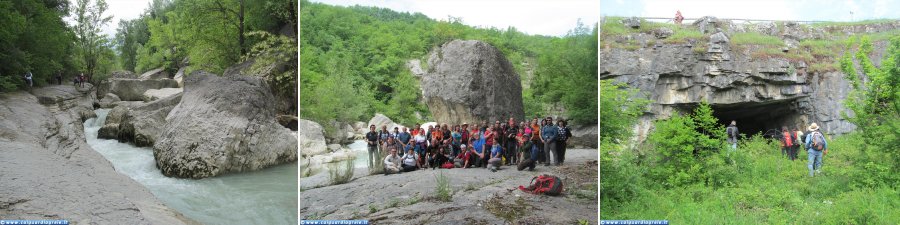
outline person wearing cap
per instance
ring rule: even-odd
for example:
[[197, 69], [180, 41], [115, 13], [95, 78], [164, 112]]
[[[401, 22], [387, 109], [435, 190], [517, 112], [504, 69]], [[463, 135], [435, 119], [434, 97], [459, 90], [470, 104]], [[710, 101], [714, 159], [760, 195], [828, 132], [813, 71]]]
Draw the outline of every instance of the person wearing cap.
[[[805, 143], [807, 148], [808, 156], [808, 165], [809, 173], [811, 177], [816, 173], [821, 173], [822, 159], [823, 153], [827, 153], [828, 148], [827, 146], [827, 142], [823, 134], [819, 131], [819, 127], [816, 123], [812, 123], [808, 128], [809, 133], [805, 139]], [[813, 145], [816, 141], [820, 141], [823, 146], [823, 150], [821, 151], [815, 149]]]
[[520, 161], [517, 166], [517, 169], [520, 171], [527, 167], [529, 170], [533, 170], [535, 167], [535, 165], [537, 150], [536, 146], [533, 145], [531, 140], [530, 133], [524, 133], [521, 139], [522, 144], [519, 148], [519, 153], [518, 151]]
[[397, 149], [395, 148], [391, 148], [390, 151], [390, 155], [386, 156], [383, 161], [384, 165], [384, 174], [386, 175], [390, 174], [399, 173], [400, 172], [401, 164], [401, 159], [397, 154]]

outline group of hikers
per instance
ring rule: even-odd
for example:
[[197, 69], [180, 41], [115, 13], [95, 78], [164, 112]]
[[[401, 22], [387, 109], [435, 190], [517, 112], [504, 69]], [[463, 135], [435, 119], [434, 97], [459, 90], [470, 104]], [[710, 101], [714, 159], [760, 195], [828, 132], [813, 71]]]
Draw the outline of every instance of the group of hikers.
[[[821, 172], [822, 162], [822, 158], [828, 152], [827, 141], [824, 135], [819, 131], [820, 127], [815, 123], [811, 123], [807, 128], [807, 134], [804, 134], [798, 126], [790, 129], [786, 126], [781, 126], [781, 132], [775, 136], [779, 138], [781, 145], [781, 152], [783, 156], [792, 161], [798, 158], [798, 149], [804, 148], [807, 151], [809, 175], [812, 176]], [[737, 138], [739, 133], [736, 122], [731, 120], [731, 124], [726, 129], [727, 139], [732, 149], [737, 149]]]
[[[87, 80], [83, 72], [79, 75], [74, 77], [73, 84], [75, 86], [85, 87], [84, 86], [84, 84]], [[25, 81], [28, 88], [32, 88], [34, 83], [33, 79], [33, 75], [31, 71], [28, 71], [24, 76]], [[58, 73], [54, 76], [54, 80], [57, 85], [62, 85], [62, 72], [56, 72]]]
[[[426, 128], [417, 123], [412, 129], [394, 127], [392, 132], [384, 125], [378, 132], [375, 125], [370, 125], [370, 131], [366, 134], [369, 168], [377, 168], [377, 160], [382, 160], [385, 175], [428, 168], [487, 168], [495, 172], [503, 166], [517, 165], [518, 170], [528, 169], [533, 170], [537, 164], [552, 165], [558, 166], [564, 162], [567, 142], [572, 135], [564, 119], [557, 119], [555, 124], [551, 117], [540, 120], [536, 117], [529, 122], [518, 122], [513, 117], [504, 123], [498, 120], [493, 125], [483, 120], [481, 124], [470, 124], [454, 125], [442, 124], [437, 126], [431, 125]], [[389, 154], [382, 159], [378, 156]]]

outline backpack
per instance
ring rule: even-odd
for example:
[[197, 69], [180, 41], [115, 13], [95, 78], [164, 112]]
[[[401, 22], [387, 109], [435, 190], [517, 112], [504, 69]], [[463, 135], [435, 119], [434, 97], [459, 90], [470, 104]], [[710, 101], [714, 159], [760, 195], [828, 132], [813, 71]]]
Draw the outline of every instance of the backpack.
[[728, 138], [733, 138], [735, 137], [734, 132], [734, 128], [730, 126], [726, 128], [726, 132], [728, 136]]
[[448, 169], [450, 169], [454, 168], [454, 164], [452, 162], [448, 161], [441, 165], [441, 168]]
[[825, 142], [824, 137], [820, 132], [813, 132], [812, 137], [812, 149], [819, 151], [820, 151], [824, 150], [825, 146], [824, 147]]
[[793, 135], [790, 134], [790, 132], [783, 132], [782, 135], [782, 142], [784, 147], [786, 147], [793, 146], [795, 142], [794, 139]]
[[550, 175], [545, 174], [533, 178], [531, 182], [530, 186], [526, 187], [520, 185], [519, 189], [525, 192], [535, 194], [543, 194], [547, 195], [556, 196], [561, 194], [563, 190], [563, 185], [562, 180], [558, 177]]

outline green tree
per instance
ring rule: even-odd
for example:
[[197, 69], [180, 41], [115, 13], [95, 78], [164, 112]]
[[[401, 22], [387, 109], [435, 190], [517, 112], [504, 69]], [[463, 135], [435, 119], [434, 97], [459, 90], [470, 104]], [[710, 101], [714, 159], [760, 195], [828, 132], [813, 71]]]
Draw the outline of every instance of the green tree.
[[103, 52], [108, 48], [106, 35], [101, 33], [101, 28], [111, 21], [112, 16], [103, 16], [108, 6], [104, 0], [98, 0], [93, 4], [88, 0], [78, 0], [73, 9], [75, 13], [75, 23], [74, 30], [77, 40], [80, 59], [82, 60], [82, 68], [89, 80], [93, 80], [93, 76], [100, 65]]
[[70, 56], [73, 52], [73, 35], [67, 28], [62, 18], [68, 15], [69, 2], [60, 0], [19, 0], [17, 1], [0, 1], [0, 55], [0, 92], [11, 91], [24, 85], [23, 75], [27, 72], [32, 72], [35, 85], [43, 85], [55, 75], [62, 72], [71, 70], [74, 64]]

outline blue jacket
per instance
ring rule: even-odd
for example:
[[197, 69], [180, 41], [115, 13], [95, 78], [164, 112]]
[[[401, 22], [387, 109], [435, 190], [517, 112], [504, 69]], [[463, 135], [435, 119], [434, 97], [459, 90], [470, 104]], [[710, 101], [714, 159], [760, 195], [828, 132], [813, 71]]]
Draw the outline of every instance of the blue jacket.
[[557, 136], [559, 131], [557, 126], [553, 125], [546, 125], [541, 128], [541, 135], [545, 142], [549, 142], [554, 141]]
[[[805, 142], [807, 149], [812, 150], [816, 150], [812, 148], [813, 138], [813, 134], [815, 133], [819, 133], [821, 134], [819, 131], [814, 131], [816, 132], [811, 132], [808, 134], [806, 136]], [[827, 141], [824, 137], [824, 134], [822, 134], [823, 140], [824, 148], [825, 149], [827, 149], [828, 148]]]

